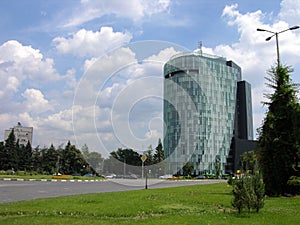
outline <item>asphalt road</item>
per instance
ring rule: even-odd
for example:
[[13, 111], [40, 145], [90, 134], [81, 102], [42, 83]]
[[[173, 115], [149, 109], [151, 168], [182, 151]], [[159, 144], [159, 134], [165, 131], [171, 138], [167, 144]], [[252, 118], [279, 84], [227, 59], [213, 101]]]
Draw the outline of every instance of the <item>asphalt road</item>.
[[[64, 182], [60, 181], [56, 182], [44, 181], [14, 181], [0, 180], [0, 202], [12, 202], [24, 200], [29, 200], [33, 199], [54, 197], [71, 195], [93, 193], [109, 192], [113, 192], [135, 190], [145, 189], [145, 180], [139, 179], [135, 180], [125, 179], [110, 179], [106, 181], [92, 182], [74, 182], [66, 181]], [[222, 182], [226, 182], [223, 180], [206, 180], [184, 181], [173, 181], [154, 179], [148, 179], [147, 186], [148, 189], [159, 188], [194, 185], [199, 184], [204, 184]]]

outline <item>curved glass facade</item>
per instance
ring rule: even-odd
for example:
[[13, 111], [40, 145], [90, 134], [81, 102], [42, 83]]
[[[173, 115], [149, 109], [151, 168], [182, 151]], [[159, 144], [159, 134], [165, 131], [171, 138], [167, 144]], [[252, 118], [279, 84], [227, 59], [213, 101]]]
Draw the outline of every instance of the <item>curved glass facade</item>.
[[241, 80], [241, 68], [231, 61], [226, 61], [225, 58], [196, 53], [184, 53], [172, 57], [164, 66], [164, 147], [165, 153], [168, 163], [168, 172], [172, 174], [183, 174], [182, 167], [188, 162], [194, 163], [194, 175], [206, 173], [215, 173], [218, 169], [221, 173], [225, 173], [225, 169], [226, 161], [230, 148], [231, 141], [234, 134], [236, 102], [237, 88], [237, 82]]

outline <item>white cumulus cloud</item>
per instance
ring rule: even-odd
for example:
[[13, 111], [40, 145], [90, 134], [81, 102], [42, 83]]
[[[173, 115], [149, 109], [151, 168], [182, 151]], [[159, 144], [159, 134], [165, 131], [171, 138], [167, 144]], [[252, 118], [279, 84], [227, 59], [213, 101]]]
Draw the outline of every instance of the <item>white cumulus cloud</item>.
[[106, 52], [121, 46], [129, 42], [132, 38], [131, 34], [129, 33], [114, 32], [111, 27], [102, 27], [99, 31], [94, 32], [89, 30], [82, 29], [74, 34], [69, 38], [60, 37], [56, 37], [53, 41], [56, 45], [57, 50], [62, 53], [72, 54], [76, 56], [100, 56]]
[[168, 12], [171, 0], [133, 0], [129, 1], [111, 0], [95, 0], [91, 1], [89, 0], [81, 1], [80, 7], [73, 12], [73, 16], [62, 26], [67, 27], [77, 26], [87, 22], [95, 19], [100, 18], [106, 15], [113, 15], [117, 17], [123, 18], [127, 18], [135, 22], [140, 22], [143, 18], [152, 16], [154, 14], [162, 13]]
[[19, 79], [19, 80], [23, 80], [27, 78], [36, 80], [40, 81], [51, 80], [55, 80], [59, 78], [54, 68], [54, 64], [53, 59], [49, 58], [44, 58], [38, 49], [35, 49], [30, 46], [25, 46], [18, 42], [19, 41], [11, 40], [6, 42], [0, 46], [0, 63], [3, 65], [0, 68], [0, 72], [3, 73], [3, 72], [11, 76], [12, 75]]
[[279, 17], [280, 19], [285, 21], [291, 25], [299, 25], [300, 9], [300, 4], [298, 0], [282, 0], [281, 4], [281, 10], [279, 14]]
[[24, 107], [24, 108], [28, 110], [25, 111], [35, 114], [37, 114], [48, 111], [48, 110], [52, 110], [53, 108], [47, 99], [46, 99], [41, 91], [36, 89], [26, 89], [24, 93], [22, 95], [25, 99], [24, 103], [23, 101]]
[[11, 90], [11, 91], [15, 92], [17, 91], [19, 86], [20, 86], [20, 82], [19, 81], [15, 76], [10, 76], [12, 77], [8, 77], [7, 80], [7, 84], [6, 86], [7, 90]]
[[13, 96], [13, 95], [18, 93], [24, 82], [30, 81], [32, 85], [40, 85], [46, 82], [59, 80], [60, 78], [55, 69], [53, 60], [50, 58], [44, 58], [40, 51], [30, 46], [24, 46], [19, 42], [14, 40], [10, 40], [0, 45], [0, 77], [1, 83], [0, 100], [4, 108], [3, 101], [9, 101]]
[[[264, 41], [271, 34], [266, 32], [258, 32], [256, 28], [262, 28], [276, 32], [277, 32], [288, 28], [296, 24], [289, 24], [293, 21], [300, 21], [300, 13], [298, 12], [300, 5], [297, 1], [283, 0], [281, 4], [281, 10], [279, 14], [279, 20], [272, 20], [275, 22], [269, 24], [264, 22], [266, 14], [259, 10], [255, 11], [256, 12], [241, 13], [238, 8], [238, 4], [229, 5], [224, 8], [222, 16], [227, 22], [228, 26], [236, 26], [240, 36], [239, 41], [230, 45], [219, 45], [209, 51], [217, 55], [225, 56], [228, 60], [232, 60], [241, 66], [243, 79], [247, 80], [252, 86], [252, 98], [254, 118], [254, 128], [260, 127], [265, 109], [262, 108], [263, 94], [269, 92], [265, 86], [265, 77], [270, 68], [275, 65], [277, 59], [275, 39], [274, 37], [268, 42]], [[300, 48], [300, 32], [288, 31], [279, 36], [279, 40], [281, 63], [295, 66], [299, 66], [300, 51], [295, 50]]]

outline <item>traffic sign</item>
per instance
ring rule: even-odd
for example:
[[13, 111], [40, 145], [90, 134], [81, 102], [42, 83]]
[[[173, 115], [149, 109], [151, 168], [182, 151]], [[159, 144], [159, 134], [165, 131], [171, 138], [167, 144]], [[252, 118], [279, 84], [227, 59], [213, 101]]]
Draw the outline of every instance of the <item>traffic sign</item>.
[[147, 158], [147, 156], [146, 155], [142, 155], [141, 159], [143, 163], [144, 162], [145, 162]]

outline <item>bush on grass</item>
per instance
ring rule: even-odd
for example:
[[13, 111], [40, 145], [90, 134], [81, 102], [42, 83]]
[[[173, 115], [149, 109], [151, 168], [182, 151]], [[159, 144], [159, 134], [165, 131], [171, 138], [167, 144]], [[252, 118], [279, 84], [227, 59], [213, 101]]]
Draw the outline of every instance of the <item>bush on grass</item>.
[[229, 182], [232, 184], [233, 188], [232, 192], [233, 194], [232, 206], [237, 209], [239, 214], [242, 212], [242, 209], [247, 208], [248, 212], [249, 215], [251, 210], [251, 209], [255, 209], [258, 214], [260, 208], [263, 208], [264, 204], [264, 197], [265, 191], [264, 184], [262, 178], [260, 174], [256, 174], [252, 175], [248, 174], [240, 177], [234, 180], [233, 179]]
[[300, 177], [295, 176], [291, 176], [287, 183], [287, 189], [289, 193], [290, 194], [295, 195], [299, 195], [300, 193]]

